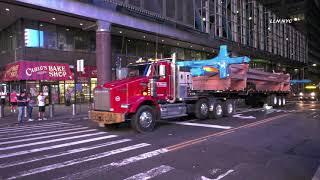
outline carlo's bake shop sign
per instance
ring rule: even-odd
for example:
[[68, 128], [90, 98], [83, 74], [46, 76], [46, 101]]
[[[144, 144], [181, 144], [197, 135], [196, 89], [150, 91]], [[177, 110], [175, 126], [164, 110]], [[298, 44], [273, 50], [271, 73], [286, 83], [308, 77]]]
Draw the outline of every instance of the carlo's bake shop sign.
[[5, 81], [31, 80], [50, 80], [55, 81], [72, 80], [73, 78], [73, 74], [70, 69], [68, 64], [64, 63], [45, 62], [23, 61], [18, 61], [18, 62], [11, 64], [7, 65], [4, 76], [2, 80]]
[[26, 68], [25, 73], [28, 76], [32, 76], [34, 74], [41, 75], [48, 74], [49, 77], [66, 77], [67, 75], [66, 67], [65, 66], [57, 65], [39, 65], [41, 66], [29, 67], [31, 68]]

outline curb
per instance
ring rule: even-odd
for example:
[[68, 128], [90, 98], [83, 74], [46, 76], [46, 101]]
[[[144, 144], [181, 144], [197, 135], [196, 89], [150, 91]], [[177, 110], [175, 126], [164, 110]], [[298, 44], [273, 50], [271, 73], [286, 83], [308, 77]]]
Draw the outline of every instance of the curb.
[[312, 179], [313, 180], [320, 180], [320, 165], [317, 170]]

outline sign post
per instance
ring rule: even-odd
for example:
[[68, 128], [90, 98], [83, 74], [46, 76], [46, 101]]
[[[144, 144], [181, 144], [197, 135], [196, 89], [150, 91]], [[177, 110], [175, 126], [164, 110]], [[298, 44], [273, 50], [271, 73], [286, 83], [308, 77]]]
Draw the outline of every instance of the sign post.
[[76, 98], [77, 86], [77, 76], [78, 72], [84, 72], [84, 60], [82, 59], [78, 60], [77, 60], [76, 64], [76, 68], [74, 68], [74, 104], [72, 106], [72, 115], [75, 116], [77, 114], [76, 109], [76, 102], [77, 96]]

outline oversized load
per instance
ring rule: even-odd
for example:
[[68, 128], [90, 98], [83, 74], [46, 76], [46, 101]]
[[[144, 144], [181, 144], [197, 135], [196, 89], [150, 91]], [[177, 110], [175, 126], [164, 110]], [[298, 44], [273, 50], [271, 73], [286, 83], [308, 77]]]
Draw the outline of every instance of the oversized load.
[[94, 92], [94, 108], [90, 112], [90, 118], [101, 125], [105, 125], [119, 123], [129, 120], [133, 128], [140, 132], [150, 131], [154, 129], [156, 121], [160, 119], [169, 119], [192, 115], [199, 119], [215, 118], [219, 118], [232, 115], [236, 109], [238, 99], [243, 99], [253, 106], [266, 103], [276, 106], [282, 106], [286, 104], [286, 96], [289, 91], [289, 74], [263, 72], [249, 68], [250, 59], [246, 56], [240, 57], [228, 57], [227, 46], [221, 46], [219, 55], [213, 59], [192, 61], [183, 61], [177, 62], [175, 54], [171, 59], [163, 59], [146, 63], [131, 65], [124, 69], [125, 73], [128, 77], [110, 82], [96, 88]]

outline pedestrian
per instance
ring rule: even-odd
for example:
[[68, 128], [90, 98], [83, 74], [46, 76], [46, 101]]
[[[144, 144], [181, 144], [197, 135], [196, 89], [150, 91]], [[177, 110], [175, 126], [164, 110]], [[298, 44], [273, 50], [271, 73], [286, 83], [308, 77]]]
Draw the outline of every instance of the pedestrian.
[[1, 105], [5, 106], [3, 105], [5, 105], [6, 94], [7, 93], [3, 90], [0, 91]]
[[28, 107], [27, 105], [28, 113], [29, 121], [33, 121], [32, 116], [33, 108], [36, 104], [35, 96], [34, 98], [31, 94], [30, 92], [27, 97]]
[[71, 93], [68, 89], [65, 95], [66, 103], [65, 104], [66, 106], [70, 106], [71, 104]]
[[23, 90], [17, 98], [18, 112], [19, 112], [18, 115], [18, 121], [21, 125], [23, 122], [23, 117], [25, 110], [25, 109], [27, 105], [27, 99], [26, 95], [24, 91]]
[[40, 91], [38, 96], [37, 98], [39, 110], [38, 116], [38, 120], [46, 120], [45, 116], [44, 118], [45, 114], [45, 101], [46, 95], [45, 97], [42, 91]]
[[14, 113], [16, 112], [17, 100], [17, 94], [15, 90], [14, 91], [10, 93], [10, 98], [11, 112], [15, 112]]

